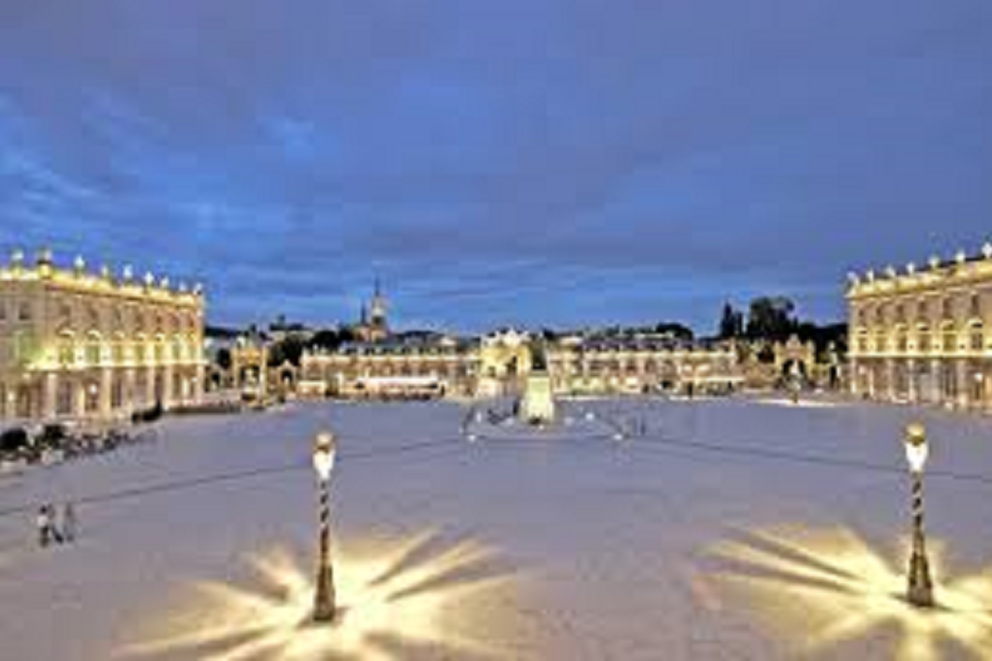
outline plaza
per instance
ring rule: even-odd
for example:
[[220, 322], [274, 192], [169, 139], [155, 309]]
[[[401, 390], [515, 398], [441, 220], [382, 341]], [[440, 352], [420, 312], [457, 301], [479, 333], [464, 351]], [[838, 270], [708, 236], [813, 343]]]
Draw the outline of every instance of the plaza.
[[[658, 398], [583, 399], [560, 402], [563, 417], [644, 418], [646, 432], [619, 442], [594, 426], [543, 432], [512, 425], [469, 441], [458, 430], [467, 409], [453, 403], [303, 403], [258, 414], [165, 420], [158, 441], [101, 459], [0, 477], [0, 600], [9, 605], [0, 624], [5, 659], [120, 658], [318, 658], [321, 653], [356, 659], [695, 659], [895, 658], [919, 660], [987, 658], [992, 630], [988, 497], [992, 482], [991, 421], [984, 417], [838, 400], [811, 400], [794, 405], [772, 398], [669, 400]], [[927, 518], [939, 609], [927, 614], [903, 600], [909, 526], [908, 480], [900, 440], [906, 422], [923, 419], [932, 439]], [[313, 600], [314, 480], [309, 458], [314, 432], [324, 427], [335, 431], [339, 454], [333, 484], [335, 570], [343, 621], [325, 629], [307, 623]], [[75, 548], [37, 553], [24, 505], [65, 498], [79, 502], [80, 536]]]

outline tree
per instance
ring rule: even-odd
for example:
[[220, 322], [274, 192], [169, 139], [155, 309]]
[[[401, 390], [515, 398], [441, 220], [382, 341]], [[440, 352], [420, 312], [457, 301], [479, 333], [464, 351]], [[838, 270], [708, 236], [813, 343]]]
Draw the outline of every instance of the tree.
[[29, 437], [27, 431], [22, 428], [14, 428], [3, 431], [0, 435], [0, 452], [13, 453], [29, 445]]
[[795, 331], [796, 323], [792, 317], [795, 307], [792, 301], [788, 298], [779, 296], [780, 297], [760, 297], [751, 301], [747, 330], [748, 337], [752, 339], [761, 339], [779, 341], [787, 339], [789, 335]]
[[663, 334], [667, 334], [678, 340], [691, 341], [695, 338], [692, 330], [683, 324], [664, 322], [657, 325], [654, 329], [656, 333]]
[[220, 368], [225, 371], [229, 370], [233, 363], [233, 361], [230, 349], [226, 348], [222, 348], [218, 350], [215, 361]]
[[740, 337], [743, 333], [743, 314], [736, 310], [729, 302], [724, 305], [719, 326], [719, 339], [732, 339]]
[[273, 344], [269, 350], [268, 359], [268, 365], [272, 367], [281, 366], [284, 362], [288, 362], [294, 366], [299, 367], [301, 363], [301, 359], [305, 348], [305, 344], [300, 337], [293, 335], [289, 335], [282, 340]]

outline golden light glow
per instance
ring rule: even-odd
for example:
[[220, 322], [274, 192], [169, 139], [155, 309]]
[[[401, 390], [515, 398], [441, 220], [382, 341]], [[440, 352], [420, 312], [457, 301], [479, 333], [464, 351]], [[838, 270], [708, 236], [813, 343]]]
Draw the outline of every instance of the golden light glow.
[[759, 404], [774, 406], [781, 406], [791, 408], [837, 408], [839, 403], [821, 400], [801, 399], [798, 402], [788, 398], [764, 398], [755, 400]]
[[138, 642], [127, 645], [120, 653], [127, 658], [183, 655], [190, 658], [222, 660], [327, 658], [378, 661], [406, 658], [419, 651], [452, 658], [506, 658], [489, 640], [498, 637], [502, 612], [513, 593], [511, 575], [497, 567], [493, 552], [471, 540], [446, 545], [436, 534], [428, 533], [388, 546], [393, 550], [383, 553], [383, 544], [369, 545], [335, 557], [335, 577], [339, 615], [334, 623], [313, 624], [314, 585], [311, 568], [302, 565], [283, 549], [254, 557], [250, 563], [258, 584], [245, 586], [209, 581], [195, 585], [192, 598], [184, 602], [164, 625], [155, 626]]
[[704, 582], [713, 583], [717, 590], [704, 590], [708, 600], [717, 592], [717, 607], [722, 609], [722, 595], [742, 600], [741, 608], [756, 614], [772, 636], [794, 646], [804, 656], [841, 650], [872, 636], [872, 650], [886, 649], [878, 658], [927, 661], [945, 658], [990, 658], [992, 648], [992, 567], [971, 576], [956, 576], [944, 571], [940, 544], [933, 544], [930, 553], [935, 582], [936, 608], [920, 610], [905, 601], [906, 577], [903, 565], [908, 556], [908, 543], [892, 564], [848, 528], [814, 532], [798, 529], [743, 534], [741, 539], [721, 543], [707, 556], [716, 566], [701, 577]]

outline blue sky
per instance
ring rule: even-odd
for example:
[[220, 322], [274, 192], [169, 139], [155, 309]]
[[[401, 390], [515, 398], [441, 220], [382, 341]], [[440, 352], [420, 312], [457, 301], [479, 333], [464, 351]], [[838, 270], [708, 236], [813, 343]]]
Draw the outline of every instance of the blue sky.
[[382, 274], [399, 325], [475, 330], [503, 324], [546, 325], [683, 320], [703, 331], [712, 331], [722, 303], [763, 293], [791, 295], [805, 315], [824, 320], [841, 317], [843, 277], [849, 269], [925, 260], [931, 253], [976, 252], [992, 233], [992, 4], [984, 0], [785, 0], [416, 2], [412, 0], [89, 2], [0, 0], [0, 250], [51, 244], [58, 253], [206, 282], [215, 323], [262, 321], [281, 313], [316, 323], [353, 317], [376, 272]]

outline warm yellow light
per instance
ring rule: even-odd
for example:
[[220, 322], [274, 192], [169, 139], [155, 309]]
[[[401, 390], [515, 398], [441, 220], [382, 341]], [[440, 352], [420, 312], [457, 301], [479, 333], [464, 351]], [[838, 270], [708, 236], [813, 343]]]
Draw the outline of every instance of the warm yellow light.
[[326, 482], [329, 478], [334, 467], [336, 451], [336, 442], [333, 434], [328, 431], [323, 431], [317, 434], [314, 445], [313, 458], [313, 465], [321, 480]]
[[918, 473], [922, 472], [925, 466], [928, 456], [928, 446], [925, 427], [920, 423], [913, 423], [906, 427], [905, 436], [905, 451], [907, 460], [910, 466], [911, 471]]
[[950, 650], [969, 652], [961, 658], [985, 658], [992, 646], [992, 609], [987, 602], [992, 591], [992, 568], [970, 576], [956, 577], [944, 569], [940, 543], [931, 545], [931, 559], [935, 575], [941, 579], [938, 607], [924, 610], [911, 606], [905, 598], [905, 573], [901, 566], [893, 565], [852, 531], [841, 528], [816, 531], [797, 527], [742, 534], [738, 539], [718, 544], [706, 558], [708, 571], [695, 576], [694, 586], [715, 610], [743, 598], [741, 612], [752, 614], [767, 628], [769, 636], [795, 649], [795, 657], [807, 658], [830, 652], [831, 658], [863, 658], [865, 649], [873, 650], [872, 657], [913, 661], [936, 661], [948, 657]]
[[213, 582], [195, 585], [191, 597], [164, 623], [157, 621], [121, 652], [124, 657], [162, 657], [236, 660], [243, 659], [299, 659], [336, 658], [384, 661], [406, 659], [410, 650], [429, 648], [437, 650], [439, 658], [509, 658], [492, 640], [507, 637], [505, 628], [512, 625], [505, 610], [514, 594], [511, 578], [496, 567], [494, 553], [471, 540], [450, 544], [431, 532], [396, 543], [360, 543], [358, 550], [349, 544], [336, 558], [335, 573], [340, 619], [330, 627], [312, 625], [313, 587], [309, 571], [285, 551], [274, 551], [254, 558], [251, 563], [259, 580], [257, 585], [243, 586]]

